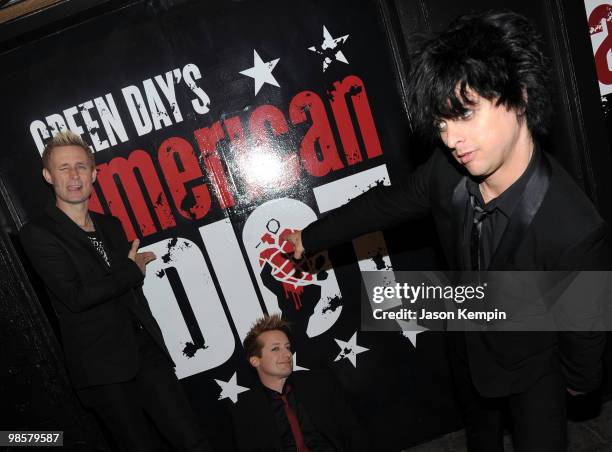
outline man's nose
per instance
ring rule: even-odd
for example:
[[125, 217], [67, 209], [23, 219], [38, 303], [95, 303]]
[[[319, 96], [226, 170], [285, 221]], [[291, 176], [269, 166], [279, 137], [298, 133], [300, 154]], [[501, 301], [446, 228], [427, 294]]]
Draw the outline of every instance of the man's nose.
[[451, 149], [455, 149], [458, 145], [464, 141], [464, 132], [463, 127], [453, 121], [447, 121], [447, 127], [445, 137], [446, 139], [444, 140], [447, 147]]
[[70, 168], [69, 171], [69, 177], [72, 178], [78, 178], [79, 175], [77, 169], [75, 168]]

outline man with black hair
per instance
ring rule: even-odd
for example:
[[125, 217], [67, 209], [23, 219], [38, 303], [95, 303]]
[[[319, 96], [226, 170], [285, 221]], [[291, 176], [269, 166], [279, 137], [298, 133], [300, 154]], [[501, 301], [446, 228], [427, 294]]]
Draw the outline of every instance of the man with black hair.
[[[295, 258], [301, 258], [303, 251], [313, 252], [339, 244], [353, 237], [432, 214], [450, 267], [455, 270], [580, 270], [607, 269], [610, 262], [607, 227], [590, 201], [555, 159], [540, 149], [539, 140], [546, 131], [550, 110], [548, 66], [539, 46], [541, 40], [526, 18], [511, 12], [496, 12], [464, 16], [452, 23], [447, 30], [421, 43], [411, 62], [409, 89], [411, 118], [419, 133], [440, 140], [444, 149], [436, 149], [430, 159], [407, 178], [388, 187], [377, 186], [303, 229], [286, 237], [295, 246]], [[606, 337], [601, 332], [471, 332], [448, 334], [451, 367], [465, 417], [469, 451], [503, 452], [503, 412], [509, 411], [516, 451], [563, 451], [566, 447], [566, 392], [573, 395], [596, 390], [601, 378], [601, 357]]]

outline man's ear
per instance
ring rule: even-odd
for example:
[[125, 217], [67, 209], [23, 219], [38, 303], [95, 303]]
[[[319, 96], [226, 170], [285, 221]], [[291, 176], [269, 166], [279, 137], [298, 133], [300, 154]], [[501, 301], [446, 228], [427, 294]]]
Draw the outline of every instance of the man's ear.
[[259, 357], [255, 356], [252, 356], [249, 358], [249, 362], [252, 367], [257, 368], [259, 367], [260, 361]]
[[98, 172], [96, 167], [94, 165], [92, 172], [92, 183], [94, 183], [96, 181], [97, 177], [97, 172]]
[[42, 173], [43, 176], [47, 183], [51, 184], [52, 186], [53, 182], [51, 174], [46, 168], [43, 168]]

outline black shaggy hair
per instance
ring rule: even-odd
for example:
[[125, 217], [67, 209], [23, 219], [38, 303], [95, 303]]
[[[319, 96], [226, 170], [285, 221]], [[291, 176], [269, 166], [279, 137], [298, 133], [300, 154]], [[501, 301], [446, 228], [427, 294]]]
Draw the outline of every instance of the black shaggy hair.
[[526, 119], [528, 128], [534, 137], [540, 137], [546, 133], [550, 110], [550, 98], [548, 73], [549, 65], [539, 46], [540, 38], [532, 25], [525, 17], [510, 11], [497, 11], [480, 14], [461, 16], [452, 23], [447, 30], [433, 37], [420, 39], [417, 50], [411, 56], [409, 79], [409, 101], [410, 115], [417, 132], [427, 137], [438, 137], [433, 123], [439, 119], [455, 119], [461, 117], [472, 103], [467, 93], [471, 90], [487, 100], [497, 99], [497, 103], [515, 111]]

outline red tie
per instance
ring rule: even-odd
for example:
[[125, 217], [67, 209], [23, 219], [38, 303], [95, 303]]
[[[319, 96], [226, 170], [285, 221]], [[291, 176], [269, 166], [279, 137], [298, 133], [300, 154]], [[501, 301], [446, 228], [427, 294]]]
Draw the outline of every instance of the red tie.
[[295, 412], [288, 402], [287, 395], [291, 389], [291, 385], [285, 384], [286, 389], [287, 390], [280, 394], [275, 394], [275, 396], [283, 401], [284, 409], [292, 431], [295, 440], [296, 446], [296, 452], [309, 452], [309, 450], [305, 443], [299, 424], [297, 417]]

